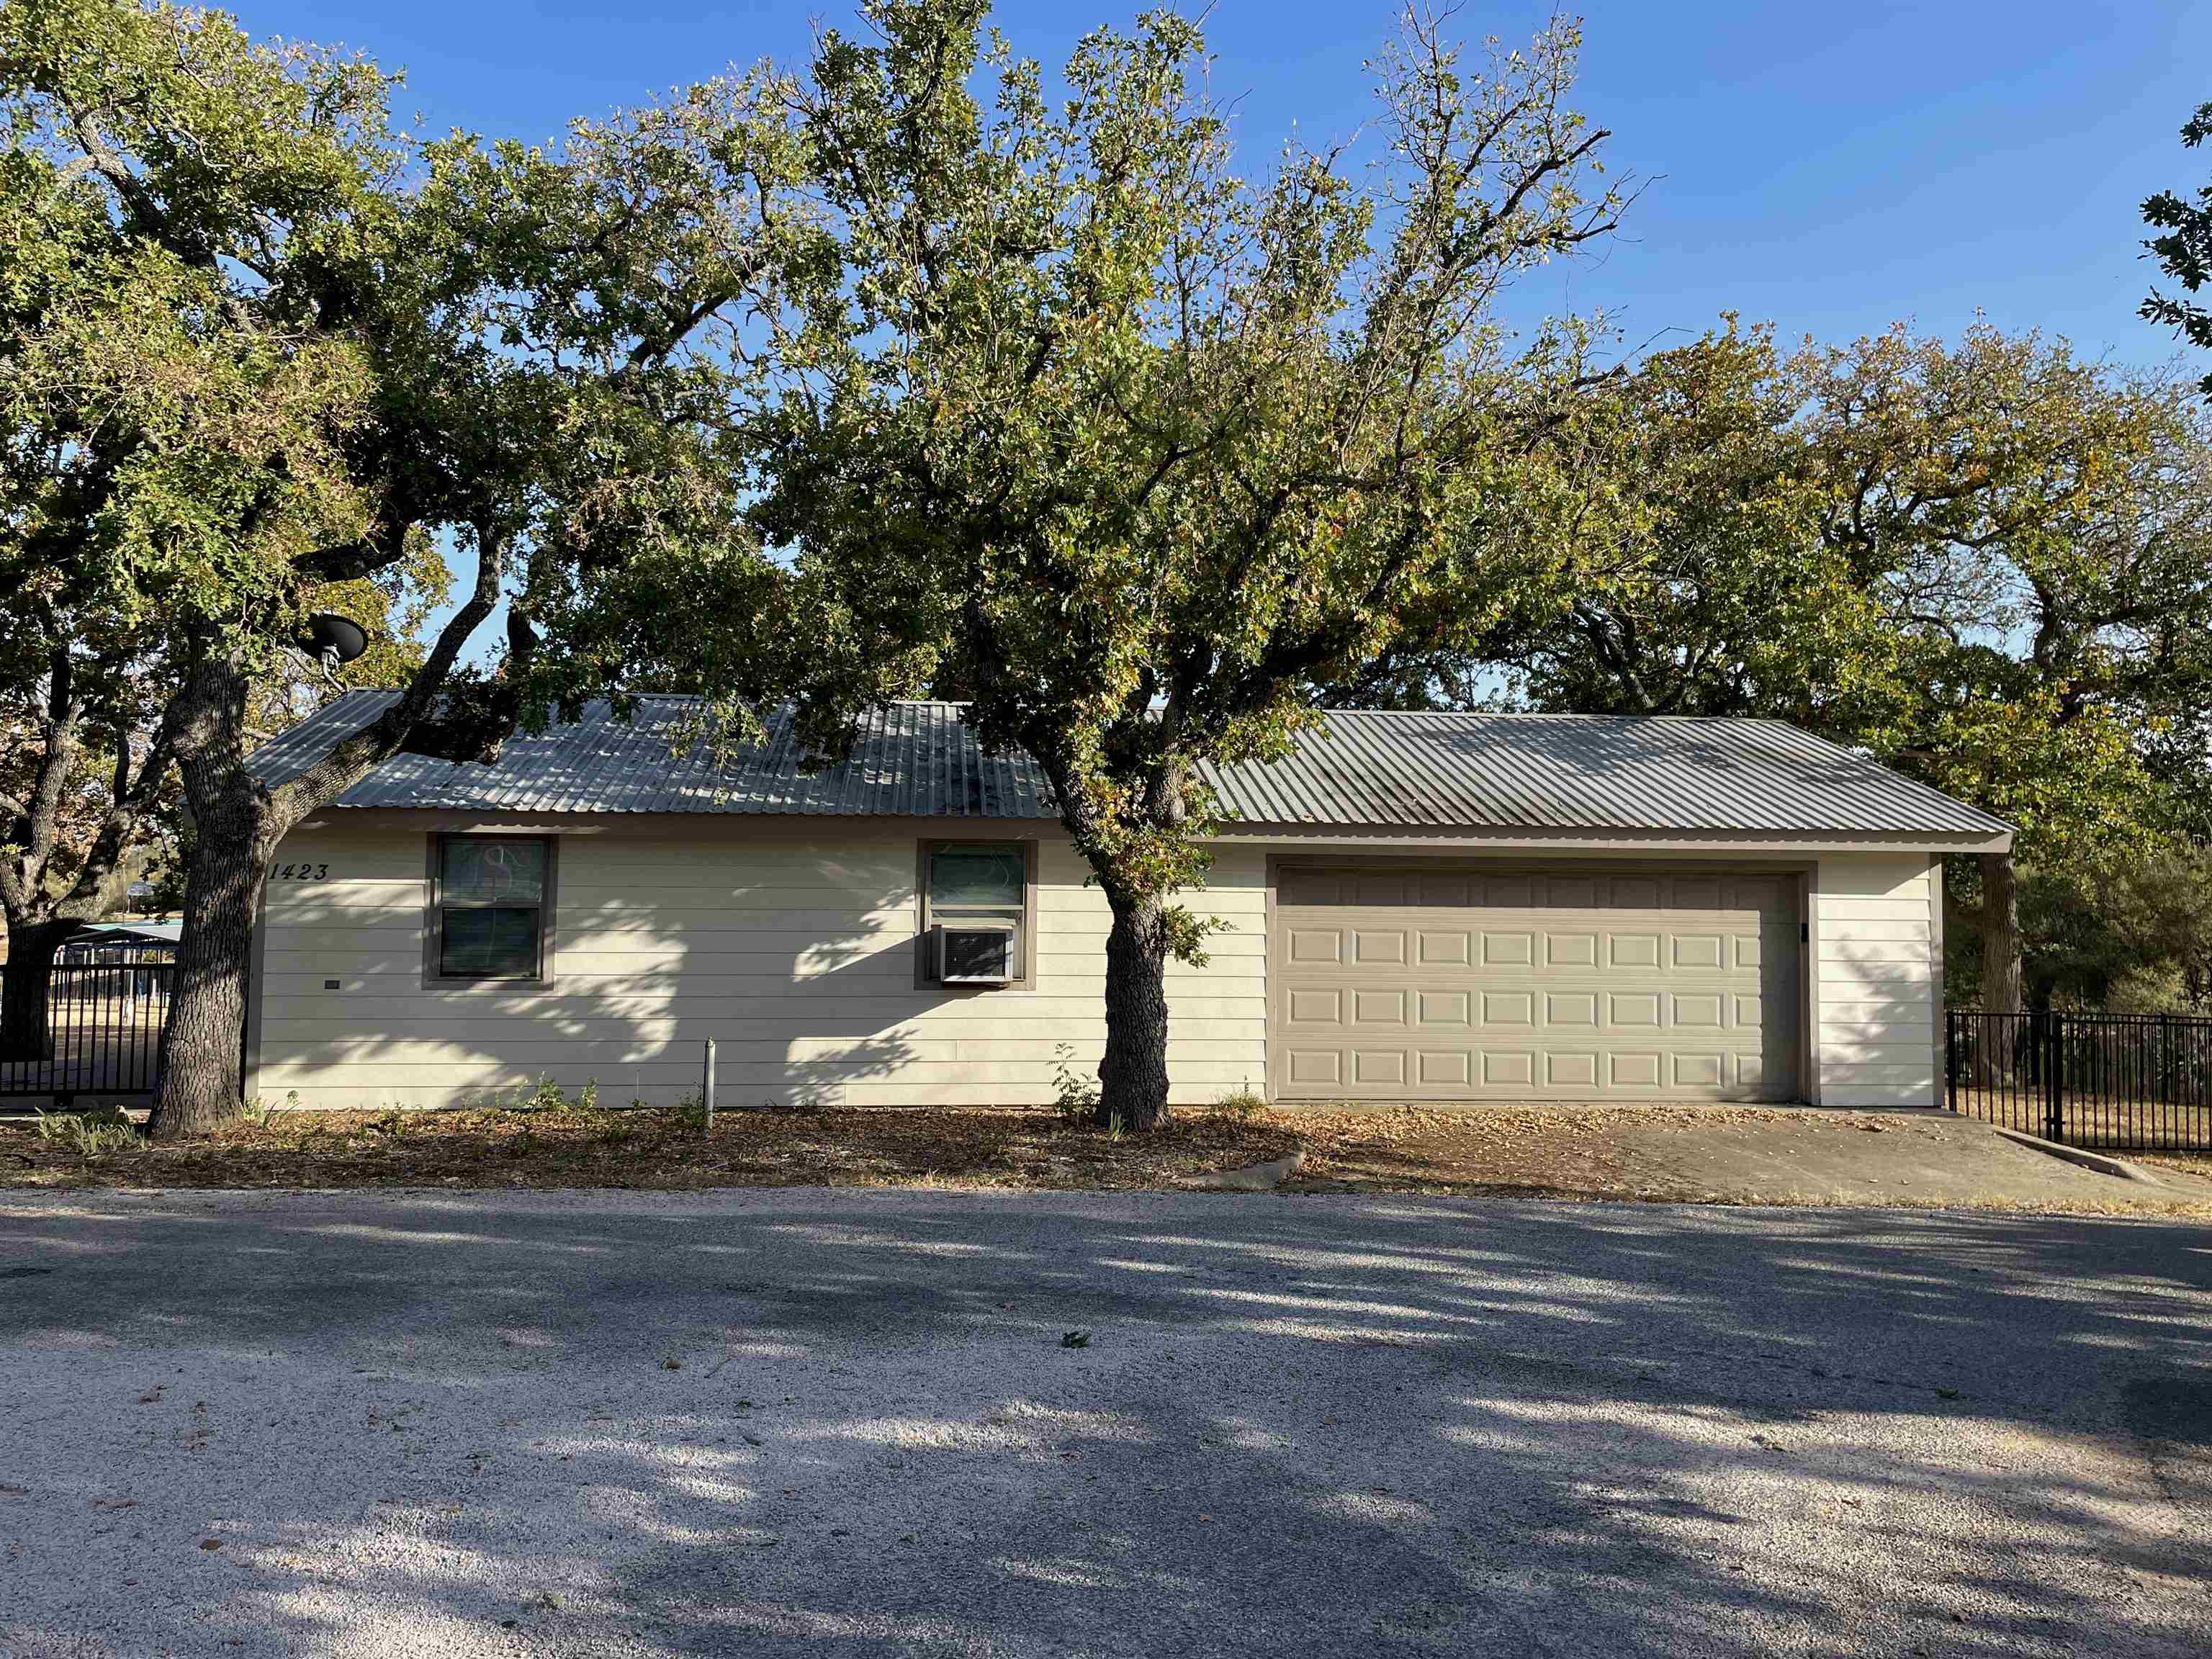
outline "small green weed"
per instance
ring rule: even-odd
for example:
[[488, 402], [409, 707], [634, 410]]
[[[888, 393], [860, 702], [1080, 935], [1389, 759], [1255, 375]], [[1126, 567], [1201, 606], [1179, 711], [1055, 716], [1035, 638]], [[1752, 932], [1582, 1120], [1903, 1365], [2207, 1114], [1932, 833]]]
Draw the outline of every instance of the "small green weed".
[[63, 1146], [89, 1162], [114, 1152], [139, 1148], [144, 1142], [134, 1122], [118, 1108], [109, 1107], [82, 1111], [40, 1111], [37, 1133], [42, 1141]]
[[241, 1115], [244, 1120], [256, 1127], [266, 1127], [279, 1112], [296, 1112], [301, 1109], [301, 1096], [295, 1090], [288, 1091], [281, 1105], [271, 1103], [266, 1097], [258, 1095], [245, 1108]]
[[514, 1109], [562, 1114], [573, 1109], [572, 1102], [549, 1073], [540, 1078], [532, 1089], [519, 1090], [514, 1102]]
[[1079, 1073], [1074, 1065], [1074, 1048], [1064, 1041], [1054, 1045], [1054, 1061], [1052, 1071], [1055, 1108], [1062, 1121], [1073, 1126], [1088, 1126], [1093, 1122], [1099, 1098], [1099, 1090], [1095, 1073]]

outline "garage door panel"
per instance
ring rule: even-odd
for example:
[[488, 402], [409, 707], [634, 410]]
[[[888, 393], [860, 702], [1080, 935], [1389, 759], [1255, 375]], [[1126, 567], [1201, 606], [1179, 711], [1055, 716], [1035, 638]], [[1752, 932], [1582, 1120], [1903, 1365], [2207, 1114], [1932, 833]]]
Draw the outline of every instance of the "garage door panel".
[[1534, 994], [1528, 991], [1486, 991], [1480, 994], [1481, 1023], [1486, 1026], [1528, 1026], [1534, 1024]]
[[1343, 876], [1336, 872], [1289, 866], [1280, 871], [1277, 885], [1278, 904], [1284, 906], [1316, 907], [1334, 905], [1343, 902], [1342, 890]]
[[1672, 963], [1676, 969], [1720, 969], [1723, 960], [1723, 942], [1719, 935], [1701, 933], [1676, 933], [1672, 938]]
[[1360, 1047], [1352, 1050], [1352, 1079], [1355, 1084], [1401, 1085], [1407, 1081], [1407, 1052], [1400, 1048], [1373, 1048]]
[[1510, 1050], [1486, 1050], [1483, 1054], [1482, 1079], [1486, 1085], [1506, 1085], [1525, 1088], [1533, 1082], [1535, 1070], [1535, 1054], [1531, 1051]]
[[1402, 966], [1407, 960], [1407, 934], [1401, 928], [1356, 927], [1351, 931], [1351, 956], [1353, 962], [1364, 968]]
[[1671, 879], [1667, 905], [1669, 909], [1709, 912], [1721, 909], [1723, 883], [1718, 877], [1678, 877]]
[[[1279, 1094], [1289, 1098], [1790, 1097], [1796, 1086], [1797, 878], [1725, 871], [1413, 868], [1282, 871], [1269, 953]], [[1872, 981], [1879, 964], [1852, 963]]]
[[1662, 1001], [1660, 994], [1654, 992], [1607, 994], [1608, 1023], [1615, 1028], [1640, 1029], [1656, 1029], [1660, 1026]]
[[1718, 1054], [1675, 1052], [1673, 1055], [1673, 1083], [1676, 1088], [1717, 1089], [1722, 1083], [1724, 1073], [1724, 1056]]
[[1545, 1081], [1550, 1089], [1595, 1090], [1598, 1079], [1598, 1057], [1595, 1053], [1552, 1052], [1545, 1055]]
[[1661, 1057], [1656, 1051], [1615, 1051], [1608, 1055], [1608, 1081], [1616, 1089], [1645, 1090], [1658, 1087], [1661, 1073]]
[[1471, 1054], [1465, 1049], [1419, 1051], [1417, 1058], [1417, 1078], [1425, 1088], [1455, 1090], [1465, 1089], [1472, 1082]]
[[1793, 891], [1781, 878], [1771, 877], [1738, 877], [1731, 884], [1734, 908], [1762, 913], [1781, 913], [1792, 909]]
[[1639, 933], [1614, 933], [1608, 937], [1607, 963], [1613, 968], [1656, 968], [1661, 961], [1660, 941], [1656, 934]]
[[1698, 1028], [1718, 1030], [1724, 1027], [1723, 999], [1719, 994], [1698, 993], [1671, 993], [1672, 1026], [1676, 1029]]
[[1479, 880], [1463, 872], [1431, 872], [1418, 878], [1419, 903], [1430, 908], [1465, 908], [1478, 902]]
[[1597, 935], [1590, 933], [1565, 933], [1547, 931], [1545, 957], [1547, 966], [1564, 969], [1594, 968], [1597, 962]]
[[1532, 934], [1520, 932], [1503, 933], [1486, 932], [1482, 936], [1482, 960], [1487, 967], [1524, 967], [1531, 965], [1534, 959], [1534, 941]]
[[1350, 902], [1363, 907], [1403, 907], [1408, 903], [1417, 877], [1398, 872], [1363, 872], [1355, 876], [1348, 884], [1352, 896]]
[[1464, 990], [1435, 990], [1425, 988], [1416, 991], [1416, 1012], [1418, 1023], [1425, 1027], [1443, 1026], [1466, 1028], [1472, 1024], [1473, 992]]
[[1472, 960], [1471, 936], [1465, 931], [1420, 929], [1417, 934], [1417, 958], [1422, 964], [1467, 966]]
[[1598, 996], [1591, 992], [1548, 992], [1544, 998], [1545, 1024], [1550, 1029], [1573, 1028], [1595, 1030], [1598, 1025]]
[[1354, 989], [1352, 995], [1353, 1024], [1360, 1026], [1383, 1024], [1403, 1026], [1407, 1022], [1408, 993], [1403, 988], [1371, 988], [1362, 987]]

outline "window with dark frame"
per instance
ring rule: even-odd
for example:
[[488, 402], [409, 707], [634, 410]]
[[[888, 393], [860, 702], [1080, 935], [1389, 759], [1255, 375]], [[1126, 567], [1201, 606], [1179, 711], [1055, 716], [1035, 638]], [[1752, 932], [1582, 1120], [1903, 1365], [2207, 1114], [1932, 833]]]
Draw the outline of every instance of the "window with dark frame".
[[950, 986], [969, 984], [978, 988], [1025, 982], [1030, 854], [1026, 842], [934, 842], [925, 847], [923, 938], [926, 953], [924, 977]]
[[463, 835], [437, 836], [431, 963], [432, 975], [440, 980], [532, 980], [544, 978], [551, 854], [550, 838]]

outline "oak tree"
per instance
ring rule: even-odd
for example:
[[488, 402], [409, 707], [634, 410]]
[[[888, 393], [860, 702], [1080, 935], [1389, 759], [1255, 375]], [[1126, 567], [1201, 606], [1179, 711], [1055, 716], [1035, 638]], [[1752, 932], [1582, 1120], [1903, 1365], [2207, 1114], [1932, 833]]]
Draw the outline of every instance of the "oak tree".
[[[154, 1127], [158, 1136], [196, 1133], [235, 1111], [250, 930], [272, 853], [285, 832], [398, 750], [488, 759], [531, 697], [578, 696], [589, 663], [529, 688], [563, 627], [619, 599], [625, 560], [679, 543], [721, 545], [736, 521], [725, 466], [705, 465], [726, 414], [726, 340], [772, 250], [724, 155], [732, 111], [708, 91], [572, 131], [556, 151], [455, 137], [426, 143], [388, 121], [389, 77], [366, 61], [306, 46], [257, 43], [222, 15], [121, 0], [10, 0], [0, 8], [0, 94], [11, 118], [0, 279], [17, 295], [6, 351], [40, 366], [55, 395], [18, 414], [69, 474], [41, 502], [27, 564], [131, 632], [133, 656], [162, 677], [156, 742], [174, 761], [194, 829], [178, 972]], [[475, 561], [465, 596], [382, 714], [273, 784], [247, 768], [252, 709], [336, 584], [379, 580], [447, 547]], [[463, 658], [503, 601], [507, 648], [489, 667]]]
[[927, 685], [963, 696], [980, 741], [1032, 756], [1110, 911], [1099, 1119], [1149, 1129], [1168, 1109], [1166, 963], [1202, 958], [1206, 928], [1179, 898], [1201, 884], [1218, 813], [1200, 769], [1281, 756], [1309, 722], [1318, 695], [1388, 648], [1418, 597], [1485, 559], [1500, 483], [1577, 388], [1581, 336], [1567, 325], [1517, 342], [1497, 318], [1498, 298], [1517, 275], [1607, 235], [1622, 198], [1595, 181], [1605, 135], [1571, 109], [1577, 29], [1556, 21], [1524, 50], [1462, 51], [1418, 17], [1374, 59], [1378, 155], [1289, 149], [1258, 178], [1238, 173], [1198, 25], [1163, 10], [1084, 38], [1053, 88], [987, 24], [983, 0], [871, 0], [862, 35], [826, 33], [805, 75], [758, 74], [746, 84], [761, 131], [795, 155], [807, 186], [784, 199], [818, 236], [817, 283], [761, 334], [763, 413], [750, 430], [763, 540], [790, 549], [821, 622], [799, 685], [804, 729], [834, 750], [859, 708]]

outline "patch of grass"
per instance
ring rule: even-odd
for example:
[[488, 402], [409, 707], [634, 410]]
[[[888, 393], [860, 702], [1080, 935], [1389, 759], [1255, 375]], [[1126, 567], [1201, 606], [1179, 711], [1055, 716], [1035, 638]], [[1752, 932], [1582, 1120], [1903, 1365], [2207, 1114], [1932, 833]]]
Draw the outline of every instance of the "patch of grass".
[[271, 1103], [264, 1097], [258, 1095], [242, 1109], [241, 1115], [246, 1121], [258, 1127], [265, 1127], [279, 1111], [297, 1112], [301, 1108], [301, 1098], [296, 1090], [287, 1092], [283, 1106]]
[[139, 1150], [146, 1143], [135, 1124], [124, 1111], [112, 1106], [81, 1111], [39, 1111], [35, 1134], [42, 1144], [64, 1149], [88, 1163], [98, 1161], [114, 1152]]
[[1237, 1091], [1223, 1096], [1214, 1103], [1214, 1110], [1241, 1119], [1253, 1119], [1263, 1115], [1269, 1109], [1265, 1097], [1247, 1085]]

